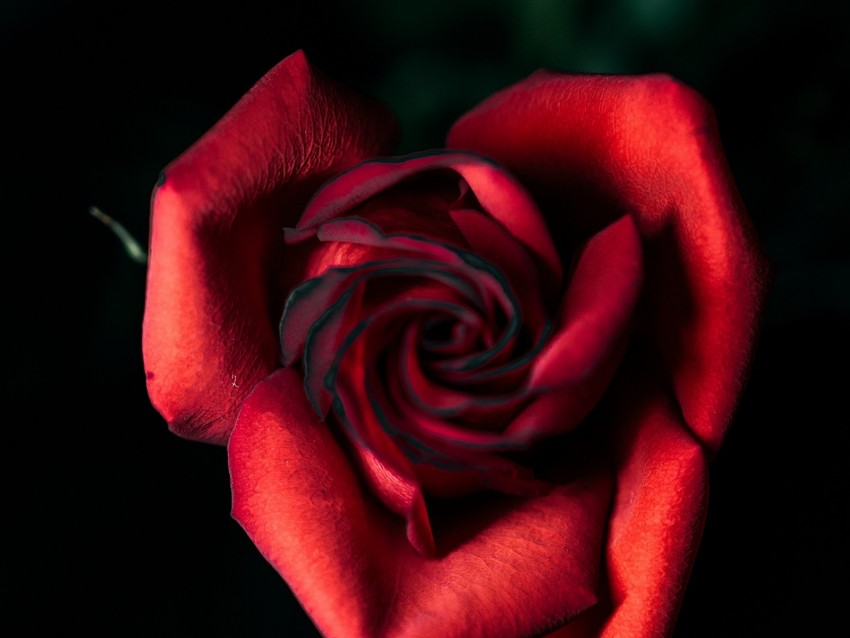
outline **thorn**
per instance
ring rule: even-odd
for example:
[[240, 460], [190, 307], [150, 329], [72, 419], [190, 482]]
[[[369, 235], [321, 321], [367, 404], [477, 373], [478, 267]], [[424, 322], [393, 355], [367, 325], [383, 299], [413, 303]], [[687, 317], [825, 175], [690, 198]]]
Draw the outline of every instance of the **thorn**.
[[147, 256], [146, 252], [142, 247], [121, 224], [103, 212], [97, 206], [92, 206], [88, 209], [90, 214], [111, 229], [121, 242], [129, 257], [134, 261], [141, 264], [147, 264]]

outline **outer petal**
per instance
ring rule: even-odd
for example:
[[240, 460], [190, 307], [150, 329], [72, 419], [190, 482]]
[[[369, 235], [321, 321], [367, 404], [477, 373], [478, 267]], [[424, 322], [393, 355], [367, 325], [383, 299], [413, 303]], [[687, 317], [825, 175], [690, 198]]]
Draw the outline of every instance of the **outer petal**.
[[456, 123], [448, 135], [448, 147], [486, 154], [512, 170], [537, 198], [556, 237], [581, 238], [624, 212], [632, 213], [645, 243], [649, 333], [661, 350], [687, 424], [702, 442], [714, 449], [720, 444], [743, 385], [764, 296], [765, 262], [726, 164], [710, 107], [693, 90], [666, 76], [588, 76], [540, 72], [488, 98]]
[[510, 638], [539, 635], [568, 620], [592, 605], [611, 486], [607, 468], [593, 464], [576, 479], [536, 498], [494, 497], [449, 502], [434, 508], [439, 558], [423, 558], [406, 541], [403, 521], [375, 503], [364, 490], [345, 455], [327, 427], [318, 421], [299, 389], [302, 378], [293, 370], [281, 369], [257, 387], [245, 403], [228, 446], [234, 500], [233, 513], [266, 558], [279, 570], [323, 634], [329, 638], [386, 638], [434, 636], [449, 638]]
[[143, 333], [143, 348], [150, 398], [174, 431], [184, 437], [222, 443], [227, 439], [239, 406], [255, 384], [278, 365], [277, 320], [293, 275], [281, 266], [302, 261], [286, 257], [281, 228], [295, 222], [305, 202], [323, 180], [371, 156], [388, 152], [395, 141], [395, 123], [383, 107], [349, 92], [311, 68], [302, 52], [294, 53], [273, 68], [199, 141], [167, 167], [153, 195], [149, 267]]
[[702, 449], [685, 428], [667, 399], [660, 393], [650, 395], [631, 404], [637, 410], [623, 417], [626, 425], [624, 434], [618, 442], [617, 496], [611, 516], [607, 555], [608, 579], [614, 608], [601, 633], [601, 638], [667, 636], [672, 632], [702, 535], [707, 505], [708, 487], [707, 463]]
[[607, 594], [600, 604], [551, 636], [559, 638], [660, 638], [671, 636], [702, 535], [708, 496], [707, 462], [704, 451], [683, 425], [672, 401], [657, 386], [653, 366], [644, 361], [642, 367], [633, 366], [621, 378], [602, 419], [614, 425], [612, 455], [617, 461], [617, 494], [610, 516], [606, 556]]

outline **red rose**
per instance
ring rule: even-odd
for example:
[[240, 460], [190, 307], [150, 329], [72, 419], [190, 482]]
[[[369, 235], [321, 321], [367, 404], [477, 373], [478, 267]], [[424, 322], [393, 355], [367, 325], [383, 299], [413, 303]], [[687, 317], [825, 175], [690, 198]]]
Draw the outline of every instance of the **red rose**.
[[485, 100], [451, 127], [445, 149], [392, 158], [396, 124], [382, 106], [341, 87], [312, 68], [299, 51], [276, 66], [215, 127], [167, 168], [154, 196], [143, 346], [151, 400], [175, 432], [184, 437], [228, 445], [234, 516], [292, 589], [323, 634], [336, 637], [421, 636], [666, 636], [671, 633], [701, 535], [708, 487], [706, 464], [722, 442], [745, 380], [764, 293], [764, 260], [726, 165], [710, 109], [694, 91], [665, 76], [592, 76], [539, 72]]

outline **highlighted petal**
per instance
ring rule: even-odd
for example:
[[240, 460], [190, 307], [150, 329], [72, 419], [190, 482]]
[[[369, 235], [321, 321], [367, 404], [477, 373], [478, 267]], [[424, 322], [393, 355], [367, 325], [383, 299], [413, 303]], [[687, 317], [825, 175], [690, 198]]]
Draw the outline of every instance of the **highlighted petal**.
[[594, 236], [580, 254], [576, 269], [568, 285], [562, 308], [559, 329], [535, 362], [531, 376], [531, 385], [535, 388], [557, 389], [584, 381], [602, 367], [608, 358], [615, 354], [631, 319], [638, 297], [642, 280], [642, 268], [640, 239], [631, 216], [625, 216]]
[[683, 423], [674, 403], [657, 385], [652, 362], [645, 360], [629, 367], [631, 374], [615, 388], [615, 399], [608, 403], [604, 418], [615, 426], [611, 455], [617, 463], [617, 494], [610, 514], [609, 535], [606, 552], [607, 592], [597, 607], [552, 635], [558, 638], [618, 638], [622, 636], [649, 638], [671, 635], [702, 535], [707, 506], [708, 488], [707, 460], [704, 451]]
[[587, 472], [579, 479], [536, 498], [499, 497], [462, 503], [463, 514], [435, 512], [438, 556], [425, 559], [406, 540], [402, 521], [369, 497], [331, 433], [316, 418], [299, 390], [301, 377], [286, 368], [259, 385], [245, 403], [228, 446], [233, 496], [233, 514], [269, 562], [281, 573], [321, 632], [328, 637], [371, 638], [378, 636], [441, 636], [445, 637], [542, 635], [581, 613], [594, 603], [606, 517], [611, 497], [611, 477], [604, 471]]
[[220, 443], [226, 442], [240, 405], [255, 384], [278, 366], [278, 347], [275, 322], [298, 267], [289, 260], [279, 230], [296, 219], [308, 196], [326, 179], [364, 159], [391, 150], [396, 135], [395, 124], [383, 106], [349, 92], [312, 68], [301, 51], [283, 60], [262, 79], [205, 136], [168, 166], [152, 198], [151, 239], [143, 333], [143, 350], [150, 398], [174, 432], [184, 437]]
[[632, 214], [644, 243], [651, 338], [657, 343], [689, 428], [712, 450], [719, 446], [743, 386], [765, 295], [767, 264], [724, 157], [712, 111], [696, 92], [665, 75], [629, 76], [572, 75], [540, 72], [490, 97], [459, 120], [450, 131], [446, 146], [492, 156], [525, 183], [547, 214], [547, 222], [557, 236], [586, 236], [624, 213]]

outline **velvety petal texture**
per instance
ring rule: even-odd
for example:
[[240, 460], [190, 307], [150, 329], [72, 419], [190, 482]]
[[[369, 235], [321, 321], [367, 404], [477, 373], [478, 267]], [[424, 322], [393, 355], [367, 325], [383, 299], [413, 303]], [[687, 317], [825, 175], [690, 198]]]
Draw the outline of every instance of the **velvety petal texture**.
[[402, 523], [372, 498], [329, 429], [323, 426], [301, 391], [301, 376], [285, 368], [261, 383], [244, 404], [228, 448], [234, 498], [233, 514], [272, 565], [281, 573], [324, 635], [343, 638], [410, 637], [430, 636], [511, 638], [540, 635], [570, 619], [594, 604], [602, 542], [611, 493], [611, 473], [603, 462], [576, 479], [534, 500], [505, 496], [465, 503], [445, 513], [444, 547], [437, 558], [424, 558], [405, 540]]
[[366, 158], [388, 152], [395, 143], [396, 124], [384, 107], [344, 88], [311, 67], [300, 51], [279, 63], [239, 101], [227, 115], [189, 149], [165, 168], [152, 199], [150, 251], [143, 333], [143, 351], [150, 398], [175, 432], [189, 438], [225, 444], [240, 406], [253, 386], [280, 365], [276, 323], [289, 285], [300, 278], [298, 260], [290, 255], [281, 241], [281, 227], [296, 223], [305, 203], [321, 182]]
[[610, 446], [607, 455], [616, 466], [616, 494], [609, 517], [604, 556], [605, 586], [597, 589], [600, 604], [551, 636], [558, 638], [653, 638], [671, 636], [703, 532], [708, 498], [708, 471], [705, 451], [685, 426], [674, 400], [659, 382], [663, 377], [657, 374], [657, 363], [646, 352], [630, 357], [599, 417], [610, 426]]
[[646, 331], [667, 363], [667, 373], [688, 426], [710, 450], [718, 449], [743, 387], [764, 297], [768, 268], [722, 152], [713, 112], [697, 92], [666, 75], [626, 76], [570, 75], [542, 71], [492, 96], [460, 119], [450, 131], [447, 146], [487, 154], [508, 168], [536, 196], [556, 234], [582, 235], [624, 212], [632, 215], [642, 238], [646, 261]]

